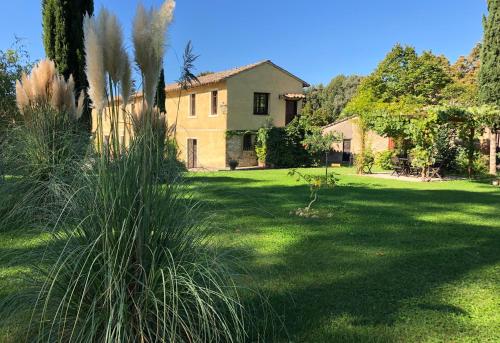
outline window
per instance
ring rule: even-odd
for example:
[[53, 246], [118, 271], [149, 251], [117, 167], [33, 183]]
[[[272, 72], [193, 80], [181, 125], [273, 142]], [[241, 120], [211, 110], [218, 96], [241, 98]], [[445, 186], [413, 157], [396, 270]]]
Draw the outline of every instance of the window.
[[247, 133], [243, 135], [243, 151], [250, 151], [254, 150], [254, 139], [252, 134], [248, 133]]
[[218, 105], [218, 92], [219, 91], [215, 90], [211, 92], [211, 115], [217, 115]]
[[269, 93], [254, 93], [254, 114], [259, 115], [268, 115], [269, 113], [268, 114]]
[[190, 97], [190, 110], [189, 115], [192, 116], [196, 116], [196, 94], [191, 94]]

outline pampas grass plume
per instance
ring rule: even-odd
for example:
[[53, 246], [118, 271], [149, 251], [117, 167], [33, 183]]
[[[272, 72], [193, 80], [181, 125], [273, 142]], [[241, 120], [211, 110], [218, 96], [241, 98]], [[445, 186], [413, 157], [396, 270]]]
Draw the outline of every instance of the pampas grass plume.
[[161, 67], [165, 46], [165, 38], [167, 28], [173, 17], [173, 11], [175, 7], [175, 1], [171, 0], [166, 0], [159, 9], [152, 9], [147, 12], [143, 5], [138, 5], [133, 27], [133, 39], [135, 54], [135, 60], [143, 75], [144, 91], [144, 96], [147, 103], [152, 104], [156, 90], [157, 82]]
[[121, 75], [121, 94], [123, 103], [122, 105], [124, 109], [128, 103], [130, 96], [132, 92], [132, 85], [131, 66], [129, 58], [126, 52], [123, 49], [121, 56], [123, 67], [123, 71]]
[[105, 45], [103, 45], [104, 59], [105, 70], [108, 72], [113, 82], [118, 83], [124, 70], [122, 54], [124, 50], [123, 45], [123, 35], [121, 27], [116, 16], [111, 14], [106, 14], [99, 24], [105, 27], [100, 27], [99, 31], [104, 32]]
[[16, 98], [17, 104], [21, 112], [24, 113], [27, 107], [34, 107], [47, 104], [62, 114], [64, 112], [75, 118], [76, 114], [76, 110], [74, 89], [75, 85], [71, 74], [67, 82], [64, 77], [58, 74], [53, 61], [47, 59], [39, 62], [32, 70], [29, 76], [23, 74], [20, 81], [16, 81]]
[[30, 102], [25, 90], [22, 85], [22, 83], [18, 80], [16, 80], [16, 101], [17, 105], [21, 112], [23, 112], [23, 109], [28, 106]]
[[85, 92], [83, 91], [81, 91], [79, 96], [76, 110], [75, 115], [75, 119], [78, 120], [80, 119], [83, 113], [85, 106]]
[[89, 84], [88, 92], [89, 96], [93, 103], [95, 109], [99, 112], [101, 112], [105, 105], [106, 96], [105, 91], [106, 84], [103, 52], [103, 48], [100, 39], [95, 19], [85, 14], [84, 21], [84, 43], [86, 58], [86, 73]]

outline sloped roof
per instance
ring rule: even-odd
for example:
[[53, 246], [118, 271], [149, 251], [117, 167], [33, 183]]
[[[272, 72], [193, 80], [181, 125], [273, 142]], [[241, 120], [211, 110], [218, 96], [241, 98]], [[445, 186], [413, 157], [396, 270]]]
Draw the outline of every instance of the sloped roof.
[[333, 126], [348, 120], [358, 117], [357, 115], [353, 115], [339, 119], [332, 123], [326, 125], [321, 128], [324, 129], [325, 129]]
[[[213, 73], [205, 75], [198, 77], [199, 82], [196, 82], [188, 88], [193, 88], [206, 85], [217, 83], [248, 70], [250, 70], [256, 67], [267, 63], [296, 79], [302, 83], [304, 87], [308, 87], [310, 85], [301, 79], [282, 68], [276, 65], [269, 60], [265, 60], [259, 62], [243, 66], [228, 70]], [[169, 92], [181, 89], [179, 83], [168, 84], [165, 88], [165, 92]]]

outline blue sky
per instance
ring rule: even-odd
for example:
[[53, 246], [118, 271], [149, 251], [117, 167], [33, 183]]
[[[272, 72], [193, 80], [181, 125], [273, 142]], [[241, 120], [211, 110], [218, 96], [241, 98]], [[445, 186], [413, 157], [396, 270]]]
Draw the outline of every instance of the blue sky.
[[[395, 43], [414, 45], [418, 51], [427, 50], [446, 55], [452, 61], [461, 55], [466, 55], [482, 36], [482, 17], [486, 10], [486, 0], [420, 0], [416, 1], [396, 0], [311, 0], [307, 1], [289, 0], [177, 0], [176, 18], [169, 31], [169, 47], [165, 62], [167, 81], [172, 81], [178, 76], [182, 51], [188, 40], [192, 40], [196, 53], [200, 55], [197, 64], [197, 71], [217, 71], [268, 59], [287, 69], [310, 83], [326, 83], [336, 74], [369, 74]], [[7, 49], [14, 40], [14, 35], [24, 38], [24, 42], [33, 58], [38, 59], [44, 56], [42, 41], [41, 14], [41, 0], [1, 0], [0, 11], [0, 49]], [[138, 0], [95, 0], [96, 11], [103, 5], [119, 15], [126, 37], [130, 37], [130, 25]], [[162, 0], [141, 0], [145, 5], [160, 4]]]

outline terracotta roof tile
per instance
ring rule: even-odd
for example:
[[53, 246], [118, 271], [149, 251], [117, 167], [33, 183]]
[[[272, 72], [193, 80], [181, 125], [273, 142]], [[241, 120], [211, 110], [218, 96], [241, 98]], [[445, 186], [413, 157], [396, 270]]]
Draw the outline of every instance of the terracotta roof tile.
[[[217, 83], [227, 79], [228, 78], [266, 63], [269, 63], [288, 74], [295, 78], [299, 79], [303, 84], [305, 88], [309, 85], [305, 81], [301, 80], [292, 74], [281, 68], [275, 65], [269, 60], [265, 60], [259, 62], [240, 67], [224, 71], [217, 72], [198, 77], [199, 81], [194, 83], [190, 88]], [[165, 89], [167, 93], [168, 92], [175, 91], [180, 89], [180, 85], [177, 83], [173, 83], [167, 85]]]

